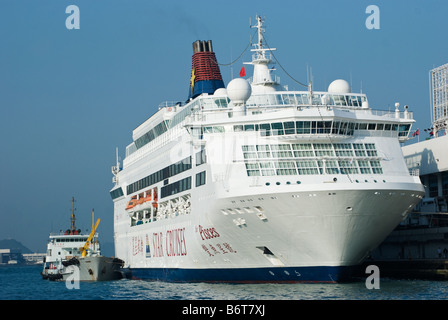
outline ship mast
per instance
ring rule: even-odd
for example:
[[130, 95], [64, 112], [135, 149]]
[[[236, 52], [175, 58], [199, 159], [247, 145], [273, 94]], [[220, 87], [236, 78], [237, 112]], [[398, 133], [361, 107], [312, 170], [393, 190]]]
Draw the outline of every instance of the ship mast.
[[72, 198], [72, 207], [71, 224], [71, 229], [70, 229], [73, 233], [75, 230], [75, 218], [74, 209], [75, 211], [74, 207], [74, 203], [75, 201], [73, 196]]
[[265, 52], [269, 51], [273, 51], [277, 49], [273, 48], [264, 48], [264, 38], [263, 34], [265, 30], [263, 27], [264, 20], [259, 16], [256, 16], [257, 24], [249, 27], [253, 28], [257, 28], [258, 38], [258, 42], [254, 44], [254, 49], [250, 50], [256, 53], [252, 55], [252, 62], [246, 62], [243, 64], [252, 64], [254, 67], [253, 75], [251, 83], [252, 87], [254, 93], [260, 93], [276, 91], [276, 87], [279, 83], [278, 78], [274, 76], [274, 79], [271, 75], [271, 70], [268, 65], [274, 63], [271, 58], [271, 54]]

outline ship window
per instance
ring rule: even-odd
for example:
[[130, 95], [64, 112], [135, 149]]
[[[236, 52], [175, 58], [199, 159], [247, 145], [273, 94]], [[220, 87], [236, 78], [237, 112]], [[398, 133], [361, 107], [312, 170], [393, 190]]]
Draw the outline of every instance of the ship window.
[[242, 148], [243, 152], [250, 151], [256, 151], [255, 148], [255, 146], [251, 145], [243, 145]]
[[259, 151], [269, 151], [270, 149], [269, 150], [269, 145], [258, 145], [256, 147], [258, 152]]
[[284, 122], [283, 124], [284, 126], [285, 134], [295, 134], [295, 124], [292, 120], [291, 122]]
[[272, 163], [270, 162], [260, 162], [261, 174], [264, 176], [274, 176], [275, 174], [274, 168]]
[[334, 156], [334, 153], [333, 148], [331, 144], [314, 144], [313, 146], [315, 150], [315, 153], [317, 157], [326, 156]]
[[350, 130], [349, 124], [351, 123], [347, 122], [341, 122], [341, 125], [339, 130], [339, 134], [344, 135], [350, 135], [350, 132], [349, 128]]
[[409, 132], [410, 126], [410, 124], [403, 124], [399, 125], [399, 136], [406, 137], [407, 137]]
[[244, 152], [244, 158], [247, 159], [255, 159], [257, 158], [257, 154], [254, 152]]
[[360, 123], [359, 126], [359, 130], [367, 130], [367, 123]]
[[200, 150], [202, 151], [196, 153], [196, 166], [198, 166], [202, 164], [206, 163], [206, 158], [205, 149]]
[[375, 174], [382, 174], [383, 172], [381, 167], [380, 162], [379, 160], [371, 160], [370, 163], [372, 168], [372, 172]]
[[176, 194], [183, 191], [191, 189], [191, 177], [187, 177], [187, 178], [177, 181], [168, 185], [162, 187], [161, 190], [161, 198]]
[[271, 145], [272, 156], [278, 158], [292, 157], [292, 152], [290, 151], [290, 147], [291, 148], [289, 144], [283, 144], [279, 145]]
[[201, 172], [197, 174], [196, 175], [196, 187], [203, 185], [206, 183], [206, 171], [202, 171], [204, 172]]
[[371, 143], [367, 143], [366, 142], [365, 147], [367, 151], [367, 155], [372, 157], [376, 157], [377, 156], [377, 152], [375, 146], [375, 144]]
[[366, 152], [364, 148], [364, 144], [360, 143], [359, 144], [355, 143], [354, 142], [353, 147], [355, 152], [355, 156], [360, 157], [364, 157], [366, 156]]
[[188, 157], [176, 163], [166, 167], [158, 171], [127, 186], [127, 193], [128, 195], [138, 191], [151, 185], [161, 181], [185, 171], [191, 169], [191, 157]]
[[371, 174], [371, 170], [369, 164], [369, 162], [365, 160], [358, 160], [358, 164], [359, 168], [361, 174]]
[[293, 151], [294, 150], [312, 150], [311, 144], [292, 144]]
[[391, 124], [385, 124], [384, 129], [385, 130], [390, 131], [391, 129]]
[[358, 174], [359, 172], [357, 167], [356, 166], [356, 162], [355, 162], [351, 160], [350, 161], [342, 160], [344, 161], [339, 161], [340, 171], [341, 169], [341, 174]]
[[269, 123], [263, 123], [265, 124], [260, 124], [260, 129], [262, 137], [263, 136], [270, 136], [271, 134], [271, 128]]
[[269, 145], [257, 145], [256, 148], [258, 156], [258, 158], [269, 158], [271, 157], [270, 148], [269, 150]]
[[333, 124], [331, 133], [333, 134], [337, 134], [339, 133], [340, 121], [335, 121]]
[[326, 134], [330, 133], [332, 122], [330, 121], [317, 121], [316, 124], [316, 133], [319, 134]]
[[316, 161], [312, 160], [301, 160], [296, 162], [298, 173], [300, 175], [312, 175], [319, 174], [318, 167], [317, 169]]
[[[248, 176], [257, 176], [290, 175], [297, 174], [301, 175], [320, 174], [382, 174], [383, 172], [376, 148], [375, 143], [314, 143], [316, 144], [307, 143], [297, 144], [290, 144], [254, 145], [243, 146], [244, 158], [252, 161], [246, 164], [246, 169]], [[277, 159], [277, 162], [265, 162], [269, 159]], [[350, 125], [355, 123], [346, 123]]]
[[284, 124], [280, 122], [278, 123], [272, 123], [272, 134], [275, 135], [284, 135], [283, 125]]
[[289, 161], [278, 161], [280, 162], [276, 162], [275, 164], [277, 175], [296, 175], [297, 173], [294, 163], [295, 162]]
[[340, 173], [339, 168], [337, 162], [338, 161], [330, 160], [325, 160], [324, 162], [325, 168], [325, 172], [328, 174], [336, 174]]
[[309, 121], [297, 121], [296, 124], [296, 133], [299, 134], [310, 134], [311, 132], [311, 122]]
[[334, 144], [336, 155], [336, 156], [341, 157], [351, 157], [353, 156], [353, 152], [351, 148], [351, 144]]
[[112, 198], [112, 200], [113, 200], [124, 195], [123, 192], [122, 188], [120, 187], [116, 189], [111, 191], [110, 194]]
[[247, 131], [255, 131], [255, 127], [254, 124], [249, 124], [251, 125], [244, 125], [244, 130]]
[[362, 105], [361, 98], [362, 97], [352, 96], [350, 97], [351, 105], [357, 107], [355, 106], [360, 106]]
[[246, 163], [246, 168], [248, 176], [260, 176], [259, 165], [258, 163]]

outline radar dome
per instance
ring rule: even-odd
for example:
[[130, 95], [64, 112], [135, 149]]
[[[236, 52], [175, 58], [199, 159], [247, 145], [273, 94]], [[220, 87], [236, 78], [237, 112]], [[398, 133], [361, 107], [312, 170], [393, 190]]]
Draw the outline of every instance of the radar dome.
[[221, 97], [223, 96], [227, 96], [227, 90], [224, 88], [218, 88], [214, 93], [214, 94], [212, 95]]
[[329, 85], [328, 90], [329, 93], [340, 94], [344, 94], [351, 93], [351, 89], [349, 83], [346, 81], [342, 79], [339, 79], [335, 80]]
[[244, 104], [249, 98], [251, 94], [252, 90], [250, 85], [247, 80], [246, 80], [242, 78], [237, 78], [230, 81], [227, 86], [227, 93], [230, 100], [235, 104]]

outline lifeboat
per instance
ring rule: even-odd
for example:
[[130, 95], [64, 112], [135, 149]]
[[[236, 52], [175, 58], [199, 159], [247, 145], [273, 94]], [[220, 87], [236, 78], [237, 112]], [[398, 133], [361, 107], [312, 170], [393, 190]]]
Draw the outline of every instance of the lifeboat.
[[137, 205], [137, 196], [133, 196], [129, 202], [128, 203], [126, 207], [127, 212], [128, 211], [134, 208], [135, 205]]
[[157, 188], [155, 187], [156, 188], [146, 190], [146, 191], [132, 197], [130, 201], [128, 203], [126, 207], [126, 211], [131, 215], [135, 212], [150, 209], [151, 207], [156, 208], [158, 207], [157, 201], [158, 199]]

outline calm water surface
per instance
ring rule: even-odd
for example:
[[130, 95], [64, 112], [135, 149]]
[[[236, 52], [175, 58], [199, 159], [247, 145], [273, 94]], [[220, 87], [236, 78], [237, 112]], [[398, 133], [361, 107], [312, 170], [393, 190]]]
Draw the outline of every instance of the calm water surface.
[[80, 289], [67, 289], [65, 282], [52, 282], [42, 280], [40, 274], [41, 266], [14, 267], [4, 266], [0, 268], [0, 300], [126, 300], [448, 300], [448, 281], [400, 280], [380, 279], [380, 289], [367, 289], [364, 280], [356, 282], [340, 284], [221, 284], [149, 282], [138, 280], [123, 280], [104, 282], [80, 283]]

